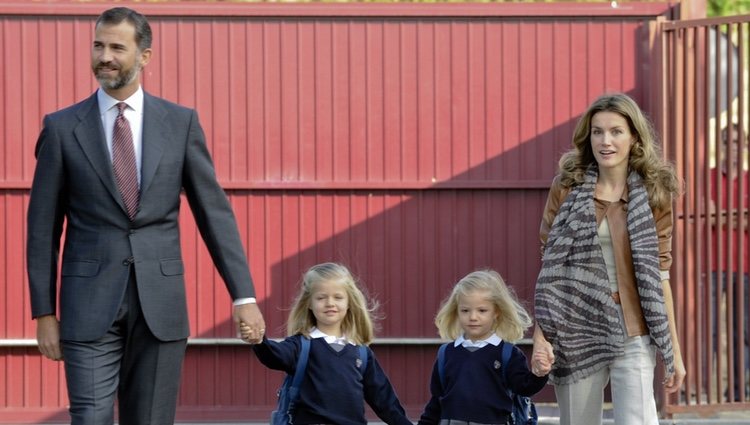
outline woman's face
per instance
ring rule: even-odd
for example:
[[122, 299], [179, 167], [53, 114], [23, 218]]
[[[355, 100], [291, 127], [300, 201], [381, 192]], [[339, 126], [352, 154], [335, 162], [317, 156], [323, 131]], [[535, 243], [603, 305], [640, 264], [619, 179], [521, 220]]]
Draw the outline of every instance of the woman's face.
[[626, 118], [617, 113], [608, 111], [602, 111], [593, 115], [591, 121], [591, 132], [590, 137], [593, 154], [599, 166], [599, 170], [616, 170], [623, 169], [627, 171], [629, 157], [631, 147], [635, 141], [635, 137], [631, 133]]
[[488, 291], [480, 290], [473, 290], [459, 297], [458, 302], [458, 313], [459, 321], [464, 333], [464, 338], [474, 341], [484, 340], [490, 337], [494, 333], [495, 321], [498, 315], [495, 304], [490, 299], [490, 295]]

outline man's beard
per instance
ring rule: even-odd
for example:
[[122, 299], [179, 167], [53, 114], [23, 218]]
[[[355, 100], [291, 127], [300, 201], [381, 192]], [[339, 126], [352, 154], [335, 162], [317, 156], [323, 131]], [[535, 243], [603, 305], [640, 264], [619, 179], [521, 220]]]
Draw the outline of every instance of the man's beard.
[[[117, 77], [113, 79], [98, 76], [98, 73], [95, 72], [96, 79], [103, 88], [111, 90], [118, 90], [133, 82], [137, 77], [141, 69], [141, 65], [137, 62], [128, 70], [119, 69], [119, 73]], [[100, 63], [97, 68], [101, 65]]]

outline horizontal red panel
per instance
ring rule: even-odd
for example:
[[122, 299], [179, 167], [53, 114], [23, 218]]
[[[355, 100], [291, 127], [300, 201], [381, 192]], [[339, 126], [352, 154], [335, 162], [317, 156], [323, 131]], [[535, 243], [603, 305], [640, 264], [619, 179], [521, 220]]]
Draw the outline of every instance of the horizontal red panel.
[[[589, 18], [521, 18], [444, 20], [435, 18], [342, 20], [333, 18], [213, 19], [154, 17], [154, 58], [144, 70], [144, 88], [150, 92], [198, 109], [220, 180], [230, 188], [309, 188], [315, 185], [336, 188], [380, 188], [481, 187], [530, 188], [551, 180], [559, 154], [568, 147], [573, 124], [590, 100], [605, 91], [625, 91], [638, 98], [644, 97], [649, 66], [642, 18], [607, 21]], [[15, 35], [3, 39], [0, 62], [8, 81], [22, 82], [0, 86], [2, 135], [11, 142], [0, 154], [0, 188], [26, 189], [33, 175], [35, 142], [43, 115], [89, 96], [97, 87], [87, 64], [92, 29], [90, 20], [66, 17], [54, 20], [8, 15], [0, 20], [2, 33]], [[52, 78], [32, 79], [40, 67], [56, 70]], [[55, 55], [63, 49], [71, 49], [71, 55]]]
[[[669, 13], [673, 5], [666, 2], [622, 3], [607, 3], [603, 2], [586, 4], [568, 3], [560, 4], [534, 3], [518, 4], [513, 3], [417, 4], [400, 3], [390, 4], [363, 4], [351, 3], [329, 4], [305, 3], [288, 3], [282, 4], [197, 1], [176, 1], [151, 4], [138, 4], [138, 8], [146, 15], [171, 17], [175, 16], [250, 17], [278, 17], [299, 16], [322, 17], [444, 17], [469, 17], [506, 16], [517, 17], [536, 16], [573, 17], [582, 16], [655, 17]], [[82, 15], [97, 16], [106, 6], [78, 2], [74, 0], [47, 1], [43, 3], [29, 3], [17, 0], [1, 0], [0, 5], [4, 14], [37, 15]]]

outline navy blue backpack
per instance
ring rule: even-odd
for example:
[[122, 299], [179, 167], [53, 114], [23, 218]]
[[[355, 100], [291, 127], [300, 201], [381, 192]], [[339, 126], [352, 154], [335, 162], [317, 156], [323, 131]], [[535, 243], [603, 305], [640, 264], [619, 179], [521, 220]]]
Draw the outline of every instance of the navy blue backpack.
[[[509, 362], [512, 352], [513, 344], [502, 341], [502, 345], [501, 366], [503, 370], [502, 374], [506, 390], [512, 401], [511, 422], [512, 425], [538, 425], [538, 417], [535, 406], [529, 397], [514, 394], [507, 383], [507, 368], [505, 367]], [[441, 384], [444, 388], [444, 374], [445, 352], [447, 345], [452, 343], [445, 343], [440, 346], [438, 353], [438, 372]]]
[[[303, 379], [308, 361], [310, 348], [310, 339], [300, 335], [301, 345], [301, 351], [296, 366], [294, 375], [287, 374], [277, 394], [278, 396], [277, 409], [272, 412], [271, 417], [270, 425], [287, 425], [292, 424], [292, 417], [295, 406], [294, 406], [299, 397], [300, 386]], [[367, 366], [368, 354], [365, 345], [359, 345], [359, 355], [362, 362], [360, 366], [360, 370], [365, 371]]]

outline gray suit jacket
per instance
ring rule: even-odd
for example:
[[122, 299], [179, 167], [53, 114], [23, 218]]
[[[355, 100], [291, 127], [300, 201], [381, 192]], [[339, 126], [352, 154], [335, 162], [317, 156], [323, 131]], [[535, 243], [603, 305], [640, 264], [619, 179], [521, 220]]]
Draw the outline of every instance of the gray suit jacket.
[[178, 218], [181, 190], [185, 193], [201, 234], [232, 298], [255, 296], [245, 254], [231, 207], [223, 190], [217, 182], [213, 165], [206, 147], [204, 134], [195, 111], [146, 94], [144, 100], [142, 170], [140, 207], [133, 222], [129, 220], [115, 180], [107, 148], [96, 94], [79, 103], [47, 116], [36, 146], [37, 163], [28, 211], [27, 263], [33, 317], [56, 313], [58, 260], [63, 226], [65, 230], [60, 287], [61, 339], [87, 342], [101, 337], [113, 323], [127, 286], [130, 266], [134, 267], [139, 296], [145, 320], [156, 338], [167, 341], [186, 338], [189, 333]]

